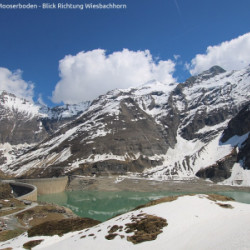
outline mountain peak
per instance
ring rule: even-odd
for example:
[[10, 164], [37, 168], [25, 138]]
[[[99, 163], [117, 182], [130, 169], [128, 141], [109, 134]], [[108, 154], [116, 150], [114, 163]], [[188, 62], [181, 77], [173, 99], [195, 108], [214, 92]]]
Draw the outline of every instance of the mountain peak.
[[224, 73], [227, 71], [225, 70], [219, 66], [215, 65], [216, 66], [213, 66], [209, 69], [204, 71], [197, 76], [199, 79], [203, 80], [207, 80], [213, 77], [222, 73]]
[[226, 70], [225, 70], [221, 67], [217, 65], [213, 66], [210, 68], [210, 69], [203, 72], [200, 74], [209, 74], [207, 73], [213, 74], [213, 76], [226, 72]]
[[226, 70], [225, 70], [219, 66], [217, 65], [213, 66], [210, 69], [206, 70], [195, 76], [192, 76], [186, 80], [186, 83], [190, 85], [191, 84], [192, 84], [198, 80], [199, 82], [202, 81], [210, 79], [210, 78], [215, 77], [215, 76], [226, 72]]

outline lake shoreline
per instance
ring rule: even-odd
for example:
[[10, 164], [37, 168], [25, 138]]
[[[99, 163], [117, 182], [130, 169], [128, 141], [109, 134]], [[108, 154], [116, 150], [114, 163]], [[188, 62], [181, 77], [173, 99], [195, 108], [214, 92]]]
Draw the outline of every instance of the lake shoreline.
[[235, 187], [220, 185], [214, 185], [213, 183], [196, 178], [183, 181], [160, 181], [131, 177], [112, 176], [106, 177], [87, 177], [79, 176], [79, 177], [71, 179], [67, 189], [63, 193], [43, 195], [39, 197], [39, 200], [45, 202], [52, 202], [69, 208], [76, 214], [81, 217], [87, 217], [101, 221], [105, 221], [119, 214], [124, 213], [149, 202], [164, 197], [195, 194], [218, 194], [227, 196], [234, 199], [236, 201], [250, 204], [250, 187]]
[[161, 191], [182, 192], [193, 192], [197, 193], [201, 192], [220, 192], [235, 191], [250, 192], [250, 187], [219, 185], [211, 182], [196, 178], [188, 180], [152, 180], [140, 178], [130, 177], [104, 176], [106, 177], [92, 177], [80, 176], [78, 177], [74, 177], [70, 182], [66, 190], [71, 191], [79, 190], [114, 191], [126, 191], [149, 192]]

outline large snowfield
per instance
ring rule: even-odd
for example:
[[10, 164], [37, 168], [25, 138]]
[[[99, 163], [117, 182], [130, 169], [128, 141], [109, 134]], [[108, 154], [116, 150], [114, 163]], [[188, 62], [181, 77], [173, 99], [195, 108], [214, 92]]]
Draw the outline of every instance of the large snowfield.
[[[23, 243], [33, 240], [44, 240], [41, 244], [31, 249], [49, 249], [53, 250], [57, 249], [64, 250], [82, 249], [86, 250], [101, 249], [117, 250], [122, 249], [144, 249], [142, 250], [153, 249], [161, 250], [170, 249], [216, 249], [220, 250], [225, 249], [250, 249], [250, 205], [231, 201], [215, 201], [208, 199], [208, 195], [197, 195], [193, 196], [183, 196], [171, 202], [166, 202], [127, 213], [111, 219], [92, 228], [66, 234], [62, 236], [43, 237], [34, 237], [28, 238], [26, 233], [12, 240], [0, 244], [0, 248], [12, 247], [14, 249], [23, 249]], [[133, 233], [125, 233], [126, 224], [131, 222], [132, 218], [143, 216], [140, 214], [154, 215], [166, 219], [168, 225], [163, 227], [162, 231], [155, 240], [142, 242], [137, 244], [127, 241], [127, 236], [133, 235]], [[110, 228], [115, 225], [122, 226], [122, 230], [115, 232], [118, 234], [112, 241], [105, 238]]]

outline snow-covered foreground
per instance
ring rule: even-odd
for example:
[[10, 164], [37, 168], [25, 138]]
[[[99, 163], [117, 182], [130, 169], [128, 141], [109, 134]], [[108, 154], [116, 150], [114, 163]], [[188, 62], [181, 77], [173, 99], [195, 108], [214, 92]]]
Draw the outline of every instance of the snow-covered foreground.
[[[250, 205], [229, 201], [212, 201], [205, 195], [197, 195], [193, 196], [183, 196], [171, 202], [166, 202], [127, 213], [100, 224], [92, 228], [76, 232], [66, 234], [61, 237], [57, 236], [49, 237], [36, 237], [28, 238], [26, 234], [20, 236], [14, 239], [1, 244], [0, 248], [12, 247], [14, 249], [22, 249], [23, 243], [33, 240], [39, 240], [44, 239], [42, 243], [33, 249], [72, 249], [103, 249], [112, 249], [116, 250], [121, 249], [158, 249], [219, 249], [250, 249]], [[133, 235], [133, 233], [126, 233], [126, 224], [131, 222], [133, 218], [139, 218], [147, 215], [154, 215], [166, 219], [168, 225], [162, 228], [163, 232], [158, 235], [157, 239], [136, 244], [127, 241], [127, 236]], [[115, 224], [120, 229], [114, 232], [118, 234], [112, 241], [105, 238], [109, 233], [108, 232]]]

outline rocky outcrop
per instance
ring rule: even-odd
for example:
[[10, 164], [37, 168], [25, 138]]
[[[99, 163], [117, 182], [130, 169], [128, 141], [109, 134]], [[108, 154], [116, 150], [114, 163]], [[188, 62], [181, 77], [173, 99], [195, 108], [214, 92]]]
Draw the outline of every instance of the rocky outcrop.
[[249, 133], [247, 140], [245, 141], [240, 149], [238, 156], [238, 162], [241, 161], [244, 169], [246, 169], [250, 170], [250, 135]]
[[[230, 74], [225, 75], [225, 70], [218, 66], [215, 66], [197, 76], [189, 78], [184, 84], [183, 90], [187, 97], [187, 103], [186, 114], [193, 114], [191, 115], [186, 115], [182, 125], [181, 134], [185, 139], [190, 140], [194, 139], [199, 138], [199, 133], [196, 133], [205, 126], [210, 126], [210, 127], [223, 122], [229, 118], [231, 118], [237, 114], [241, 106], [235, 105], [234, 100], [231, 95], [233, 91], [234, 86], [235, 82], [230, 82]], [[226, 82], [223, 84], [215, 85], [221, 81]], [[189, 91], [191, 86], [196, 91]], [[207, 137], [203, 137], [202, 140], [207, 141]], [[223, 77], [220, 77], [222, 73]]]
[[206, 169], [200, 169], [196, 174], [196, 176], [205, 179], [209, 179], [213, 181], [214, 182], [221, 182], [227, 179], [231, 176], [231, 171], [233, 166], [237, 161], [237, 152], [235, 148], [231, 153], [222, 159], [221, 159], [214, 164], [205, 168]]
[[249, 132], [250, 130], [250, 101], [248, 104], [244, 106], [236, 116], [229, 122], [227, 127], [225, 130], [221, 139], [221, 142], [225, 142], [232, 137], [236, 135], [239, 136], [241, 136]]
[[[225, 130], [221, 139], [222, 142], [225, 142], [234, 136], [242, 136], [248, 133], [250, 133], [250, 101], [248, 104], [244, 106], [236, 116], [229, 122], [228, 126]], [[246, 169], [250, 169], [250, 134], [248, 134], [248, 136], [246, 140], [242, 144], [239, 149], [238, 157], [237, 158], [237, 162], [242, 162], [242, 166]]]
[[[231, 175], [233, 165], [238, 162], [241, 162], [241, 166], [245, 169], [250, 169], [250, 133], [246, 138], [246, 140], [235, 146], [235, 148], [230, 154], [214, 164], [204, 169], [199, 170], [196, 174], [196, 176], [206, 179], [207, 178], [213, 181], [218, 182], [224, 181], [224, 180], [229, 178]], [[243, 107], [235, 117], [230, 120], [227, 127], [224, 131], [220, 141], [223, 143], [230, 143], [230, 139], [232, 140], [233, 137], [238, 137], [246, 135], [250, 132], [250, 102]], [[236, 151], [236, 146], [239, 148]]]

